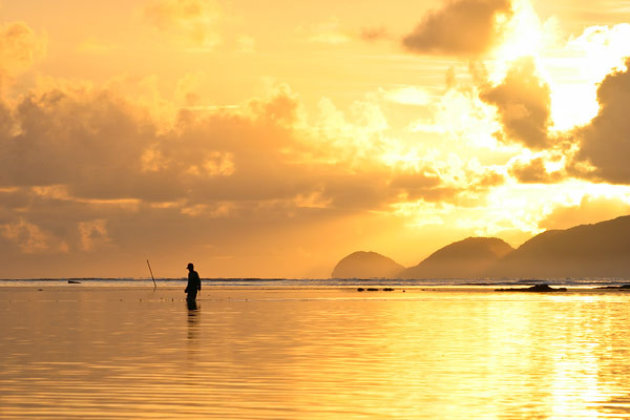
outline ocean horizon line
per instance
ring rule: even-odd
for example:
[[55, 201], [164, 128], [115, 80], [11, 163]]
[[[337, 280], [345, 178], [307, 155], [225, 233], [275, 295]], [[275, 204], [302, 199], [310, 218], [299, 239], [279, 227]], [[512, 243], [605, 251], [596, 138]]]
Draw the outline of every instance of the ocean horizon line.
[[[604, 286], [616, 286], [630, 283], [630, 279], [617, 277], [606, 278], [602, 277], [564, 278], [495, 278], [425, 279], [366, 278], [316, 278], [248, 277], [205, 277], [200, 279], [204, 285], [209, 286], [234, 285], [232, 286], [257, 285], [298, 286], [353, 286], [370, 285], [403, 286], [409, 287], [418, 286], [424, 287], [435, 286], [483, 287], [519, 285], [534, 285], [547, 284], [555, 286], [593, 287]], [[153, 284], [153, 279], [144, 277], [43, 277], [39, 278], [0, 278], [0, 284], [9, 285], [26, 285], [38, 283], [59, 284], [71, 284], [114, 285]], [[187, 282], [185, 277], [164, 277], [162, 278], [155, 278], [155, 282], [162, 284], [177, 284]]]

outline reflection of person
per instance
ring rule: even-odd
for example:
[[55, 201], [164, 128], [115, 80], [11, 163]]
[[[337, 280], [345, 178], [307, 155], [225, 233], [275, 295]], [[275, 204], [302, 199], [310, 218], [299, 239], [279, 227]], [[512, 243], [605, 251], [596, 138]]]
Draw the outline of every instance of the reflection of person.
[[190, 304], [191, 302], [195, 302], [198, 290], [201, 290], [201, 283], [200, 278], [198, 274], [194, 269], [193, 263], [189, 263], [186, 268], [189, 270], [188, 279], [188, 283], [185, 291], [187, 294], [187, 300]]
[[196, 301], [187, 300], [188, 314], [187, 320], [188, 322], [188, 338], [190, 339], [197, 338], [198, 333], [199, 329], [199, 309]]
[[187, 297], [187, 307], [189, 310], [189, 315], [194, 314], [198, 308], [197, 301], [189, 297]]

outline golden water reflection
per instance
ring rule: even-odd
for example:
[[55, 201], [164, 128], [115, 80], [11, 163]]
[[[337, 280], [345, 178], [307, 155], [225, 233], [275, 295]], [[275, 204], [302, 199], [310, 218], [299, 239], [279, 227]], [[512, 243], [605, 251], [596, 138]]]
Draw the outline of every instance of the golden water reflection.
[[597, 418], [630, 418], [628, 310], [630, 295], [619, 293], [574, 292], [560, 296], [501, 294], [486, 290], [410, 290], [404, 293], [362, 295], [350, 289], [211, 289], [200, 296], [198, 308], [189, 308], [176, 290], [164, 290], [154, 293], [135, 290], [0, 290], [0, 313], [2, 368], [0, 375], [0, 418], [287, 418], [424, 418], [428, 419]]

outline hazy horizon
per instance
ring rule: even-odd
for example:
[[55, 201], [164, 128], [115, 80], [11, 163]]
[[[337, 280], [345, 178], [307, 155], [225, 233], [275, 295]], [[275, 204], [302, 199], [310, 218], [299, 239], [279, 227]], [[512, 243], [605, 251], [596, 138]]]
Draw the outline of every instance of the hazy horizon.
[[630, 168], [625, 160], [630, 147], [630, 120], [626, 116], [630, 98], [630, 12], [625, 1], [613, 0], [600, 4], [586, 1], [498, 0], [323, 2], [307, 3], [201, 0], [153, 0], [104, 2], [23, 0], [0, 5], [0, 278], [149, 277], [145, 259], [150, 259], [156, 277], [184, 278], [188, 261], [194, 262], [203, 278], [326, 278], [338, 260], [356, 250], [375, 251], [409, 268], [444, 246], [471, 236], [499, 237], [515, 248], [542, 231], [598, 222], [630, 213]]

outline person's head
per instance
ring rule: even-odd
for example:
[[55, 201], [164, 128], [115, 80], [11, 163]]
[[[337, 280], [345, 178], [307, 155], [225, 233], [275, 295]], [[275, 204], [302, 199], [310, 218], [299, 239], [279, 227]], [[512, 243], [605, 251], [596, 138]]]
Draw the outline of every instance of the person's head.
[[193, 263], [188, 263], [187, 268], [189, 270], [193, 270], [194, 268], [194, 267]]

